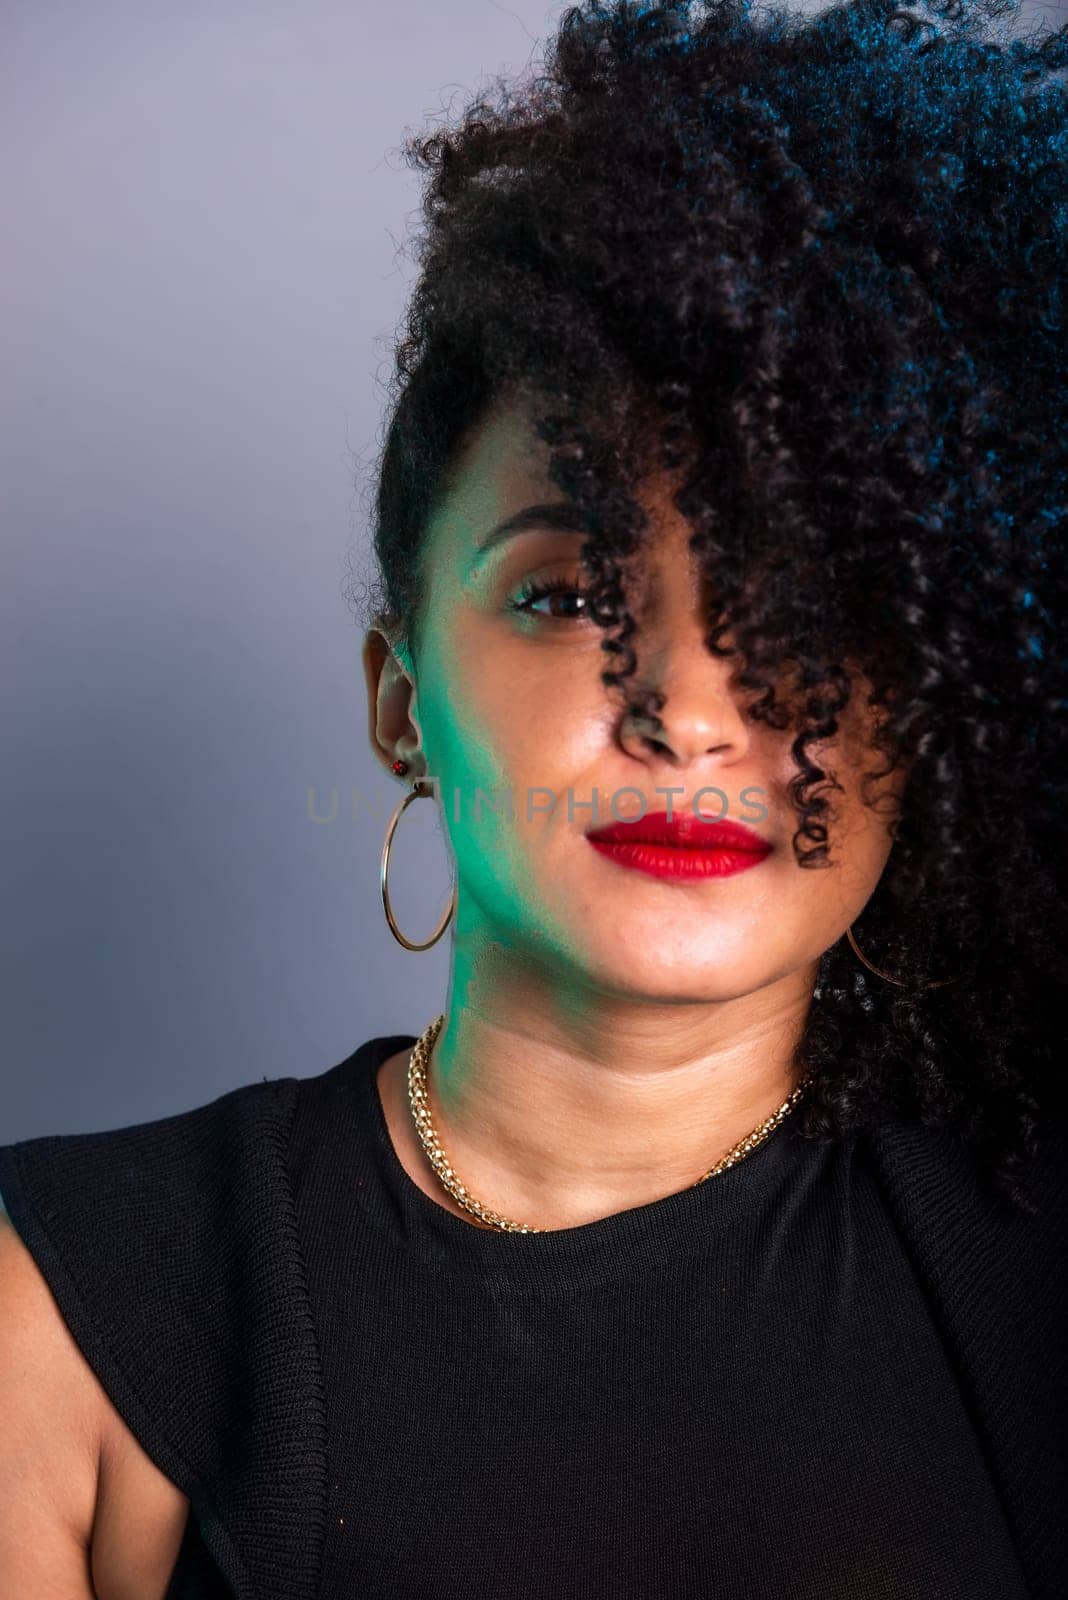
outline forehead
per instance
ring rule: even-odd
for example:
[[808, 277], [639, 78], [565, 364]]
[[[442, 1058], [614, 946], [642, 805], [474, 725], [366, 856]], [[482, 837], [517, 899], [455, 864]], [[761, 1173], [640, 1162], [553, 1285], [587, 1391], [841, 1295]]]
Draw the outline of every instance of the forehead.
[[487, 539], [503, 523], [511, 522], [519, 511], [535, 505], [564, 504], [563, 497], [549, 478], [550, 448], [537, 437], [528, 414], [515, 405], [495, 406], [470, 432], [460, 448], [427, 523], [423, 544], [423, 558], [433, 588], [443, 582], [467, 588], [492, 555]]
[[431, 523], [455, 521], [476, 512], [481, 516], [486, 509], [494, 510], [517, 490], [535, 484], [550, 488], [548, 475], [549, 449], [535, 434], [527, 413], [515, 404], [493, 408], [472, 430], [462, 445], [448, 477], [448, 485], [440, 499]]
[[[433, 545], [435, 558], [468, 556], [494, 525], [532, 502], [565, 505], [565, 498], [549, 477], [550, 448], [536, 433], [529, 412], [519, 401], [499, 402], [474, 426], [460, 448], [427, 525], [427, 543]], [[653, 468], [635, 492], [659, 529], [664, 523], [688, 535], [690, 531], [671, 500], [672, 477]]]

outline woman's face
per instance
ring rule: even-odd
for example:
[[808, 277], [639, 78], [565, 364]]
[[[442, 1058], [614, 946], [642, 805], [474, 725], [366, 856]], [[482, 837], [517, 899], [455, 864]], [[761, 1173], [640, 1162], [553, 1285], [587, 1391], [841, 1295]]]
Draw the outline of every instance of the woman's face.
[[[472, 437], [451, 490], [428, 527], [426, 600], [417, 659], [402, 673], [395, 660], [365, 650], [373, 736], [384, 765], [400, 754], [412, 772], [436, 778], [457, 872], [456, 939], [468, 949], [492, 945], [562, 981], [607, 994], [661, 1001], [726, 1000], [791, 977], [810, 987], [816, 960], [858, 916], [882, 873], [890, 848], [887, 795], [900, 794], [899, 776], [871, 788], [876, 810], [861, 804], [861, 773], [880, 764], [871, 748], [865, 680], [855, 679], [851, 703], [834, 744], [810, 747], [811, 758], [831, 767], [844, 792], [830, 792], [830, 868], [799, 868], [790, 841], [798, 822], [786, 786], [797, 771], [789, 753], [793, 736], [747, 719], [752, 696], [734, 683], [739, 659], [718, 660], [706, 647], [702, 582], [686, 521], [671, 504], [665, 479], [649, 479], [640, 498], [650, 518], [640, 589], [632, 595], [639, 669], [632, 681], [666, 694], [660, 730], [627, 723], [621, 704], [599, 681], [611, 660], [573, 592], [523, 605], [532, 584], [555, 579], [582, 591], [581, 533], [538, 524], [479, 550], [494, 529], [529, 506], [563, 501], [546, 474], [547, 453], [517, 410], [497, 410]], [[702, 789], [701, 814], [741, 821], [772, 848], [755, 866], [723, 877], [664, 879], [630, 867], [592, 847], [586, 831], [644, 812], [688, 813]]]

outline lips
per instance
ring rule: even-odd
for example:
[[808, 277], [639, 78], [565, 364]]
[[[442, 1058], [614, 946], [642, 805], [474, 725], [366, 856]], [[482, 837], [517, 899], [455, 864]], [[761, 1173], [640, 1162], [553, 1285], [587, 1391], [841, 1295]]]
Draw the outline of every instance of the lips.
[[689, 813], [677, 813], [669, 819], [666, 812], [645, 815], [631, 822], [614, 822], [604, 827], [590, 830], [587, 835], [591, 843], [630, 845], [646, 844], [683, 849], [713, 850], [766, 855], [772, 847], [754, 831], [730, 819], [704, 820]]
[[630, 822], [618, 822], [588, 831], [587, 838], [593, 847], [616, 865], [640, 871], [655, 877], [691, 880], [726, 877], [758, 866], [773, 848], [751, 829], [730, 820], [709, 821], [684, 813], [668, 818], [666, 813], [658, 813]]

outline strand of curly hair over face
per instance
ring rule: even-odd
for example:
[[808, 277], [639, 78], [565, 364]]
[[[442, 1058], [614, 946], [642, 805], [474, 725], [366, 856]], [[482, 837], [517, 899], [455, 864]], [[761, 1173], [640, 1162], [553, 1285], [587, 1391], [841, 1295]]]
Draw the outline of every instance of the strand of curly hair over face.
[[898, 1114], [953, 1128], [974, 1147], [997, 1193], [1026, 1211], [1026, 1166], [1065, 1107], [1059, 1044], [1065, 1012], [1065, 566], [1066, 484], [1065, 279], [1068, 25], [1041, 38], [991, 38], [988, 23], [1019, 9], [1003, 0], [955, 0], [910, 13], [884, 0], [855, 0], [810, 17], [735, 0], [647, 5], [618, 2], [569, 8], [535, 73], [481, 92], [454, 126], [408, 139], [405, 153], [426, 175], [418, 278], [400, 337], [375, 499], [373, 613], [388, 620], [418, 660], [425, 527], [468, 435], [495, 403], [521, 402], [549, 453], [551, 479], [587, 516], [588, 612], [604, 630], [604, 685], [626, 711], [656, 720], [664, 700], [640, 685], [640, 643], [627, 597], [648, 522], [634, 492], [649, 471], [666, 469], [709, 581], [708, 649], [736, 658], [749, 718], [792, 734], [795, 858], [808, 871], [832, 866], [834, 772], [809, 752], [834, 736], [860, 670], [870, 683], [881, 775], [905, 765], [908, 776], [887, 868], [855, 927], [862, 950], [894, 983], [861, 966], [844, 938], [824, 954], [797, 1062], [812, 1079], [796, 1123], [803, 1136], [826, 1140]]

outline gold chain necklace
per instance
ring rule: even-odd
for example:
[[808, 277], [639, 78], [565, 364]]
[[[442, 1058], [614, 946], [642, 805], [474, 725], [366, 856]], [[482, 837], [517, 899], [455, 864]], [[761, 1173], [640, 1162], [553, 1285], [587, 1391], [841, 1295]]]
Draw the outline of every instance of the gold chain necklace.
[[[412, 1049], [408, 1071], [409, 1101], [423, 1148], [441, 1182], [458, 1204], [481, 1221], [503, 1231], [534, 1233], [550, 1231], [514, 1222], [485, 1207], [467, 1191], [445, 1156], [432, 1123], [428, 1102], [426, 1068], [431, 1050], [445, 1019], [442, 1013], [424, 1031]], [[797, 1086], [777, 1110], [738, 1143], [691, 1187], [695, 1187], [732, 1166], [762, 1143], [790, 1111], [807, 1088], [809, 1080], [806, 1076]]]

